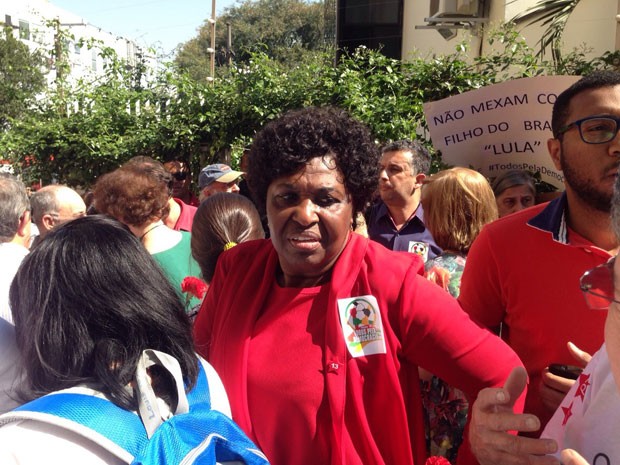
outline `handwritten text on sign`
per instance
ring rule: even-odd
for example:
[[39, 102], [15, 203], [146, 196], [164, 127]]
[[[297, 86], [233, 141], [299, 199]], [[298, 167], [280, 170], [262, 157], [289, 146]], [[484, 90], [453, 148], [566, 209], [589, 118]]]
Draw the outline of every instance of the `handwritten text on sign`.
[[473, 167], [489, 178], [493, 178], [507, 170], [520, 169], [541, 173], [541, 179], [563, 190], [563, 174], [554, 167], [547, 150], [547, 139], [552, 138], [551, 123], [551, 113], [556, 96], [580, 78], [575, 76], [539, 76], [508, 81], [433, 102], [425, 103], [424, 109], [434, 147], [441, 151], [444, 162], [451, 165]]

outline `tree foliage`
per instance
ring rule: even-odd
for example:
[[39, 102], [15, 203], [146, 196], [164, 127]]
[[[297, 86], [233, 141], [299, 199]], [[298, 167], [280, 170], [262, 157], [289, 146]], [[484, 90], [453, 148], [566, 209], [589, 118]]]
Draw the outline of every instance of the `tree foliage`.
[[[141, 68], [128, 67], [105, 49], [107, 67], [105, 76], [94, 82], [83, 82], [60, 93], [53, 89], [27, 115], [11, 120], [10, 128], [0, 136], [0, 149], [26, 178], [42, 179], [45, 184], [53, 179], [73, 185], [87, 186], [99, 176], [136, 155], [149, 155], [162, 160], [172, 156], [180, 156], [190, 160], [195, 176], [203, 165], [217, 161], [235, 161], [258, 129], [287, 110], [312, 105], [338, 105], [369, 125], [378, 141], [415, 137], [429, 144], [422, 104], [509, 79], [583, 69], [588, 70], [615, 66], [612, 53], [589, 61], [579, 50], [565, 56], [561, 69], [541, 60], [509, 26], [490, 36], [495, 52], [472, 60], [468, 58], [466, 46], [460, 43], [454, 53], [442, 56], [418, 57], [406, 62], [388, 58], [376, 51], [360, 48], [334, 64], [333, 53], [308, 50], [306, 60], [297, 64], [283, 63], [264, 52], [253, 52], [246, 63], [232, 63], [213, 84], [194, 79], [187, 73], [173, 66], [166, 67], [153, 78], [145, 80]], [[441, 158], [436, 156], [434, 168], [440, 167]]]
[[[297, 63], [306, 57], [308, 50], [321, 50], [325, 48], [324, 29], [324, 2], [297, 0], [245, 0], [224, 10], [223, 14], [217, 18], [216, 29], [216, 57], [219, 65], [227, 64], [229, 57], [234, 57], [235, 63], [248, 63], [253, 53], [261, 52], [274, 59], [286, 63]], [[203, 80], [208, 76], [210, 55], [207, 50], [210, 46], [210, 36], [211, 24], [206, 20], [198, 32], [198, 36], [183, 44], [179, 50], [176, 60], [177, 65], [188, 72], [194, 79]], [[231, 27], [232, 50], [227, 50], [227, 24]]]
[[563, 32], [567, 21], [578, 4], [581, 0], [539, 0], [535, 5], [523, 12], [515, 16], [512, 20], [517, 23], [539, 24], [545, 28], [541, 37], [538, 43], [540, 47], [538, 54], [543, 56], [548, 48], [551, 50], [553, 60], [557, 63], [561, 62], [562, 58], [561, 41]]
[[36, 97], [45, 87], [45, 77], [43, 73], [44, 61], [42, 56], [38, 53], [32, 53], [25, 44], [14, 38], [12, 29], [8, 27], [2, 29], [0, 39], [0, 128], [5, 128], [9, 120], [13, 118], [18, 118], [25, 114], [32, 105]]

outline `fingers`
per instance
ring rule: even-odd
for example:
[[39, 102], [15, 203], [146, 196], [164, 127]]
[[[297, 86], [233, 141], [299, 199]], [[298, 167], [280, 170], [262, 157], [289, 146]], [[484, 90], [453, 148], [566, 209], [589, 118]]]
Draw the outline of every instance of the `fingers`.
[[543, 403], [549, 410], [553, 412], [558, 408], [565, 397], [566, 394], [571, 388], [576, 381], [570, 379], [558, 376], [550, 372], [548, 368], [545, 368], [542, 373], [539, 390], [539, 394]]
[[512, 370], [504, 385], [504, 390], [507, 391], [509, 397], [508, 401], [506, 405], [512, 407], [518, 398], [524, 390], [527, 384], [528, 377], [527, 376], [527, 372], [524, 367], [517, 367]]
[[[551, 439], [536, 439], [509, 434], [505, 431], [490, 429], [497, 426], [497, 423], [487, 422], [487, 427], [483, 426], [478, 419], [472, 419], [469, 437], [471, 449], [481, 465], [512, 465], [551, 464], [558, 465], [559, 461], [552, 456], [546, 455], [557, 452], [557, 443]], [[502, 423], [515, 425], [515, 429], [519, 429], [518, 424], [507, 422], [503, 419]], [[538, 420], [534, 417], [536, 422], [534, 430], [540, 426]], [[524, 415], [510, 414], [515, 417], [526, 417]], [[523, 422], [528, 419], [522, 418]], [[530, 422], [530, 427], [534, 426]]]
[[545, 385], [541, 382], [539, 390], [539, 395], [542, 402], [545, 406], [550, 412], [555, 412], [562, 402], [565, 397], [565, 393], [563, 392], [557, 391]]
[[481, 465], [533, 465], [560, 464], [556, 458], [545, 455], [556, 452], [557, 448], [556, 441], [549, 439], [537, 439], [511, 435], [508, 431], [517, 431], [532, 432], [540, 429], [540, 421], [536, 416], [527, 414], [514, 414], [513, 409], [514, 403], [524, 389], [527, 381], [527, 375], [524, 368], [515, 368], [511, 373], [503, 388], [489, 388], [481, 390], [476, 400], [472, 406], [472, 416], [470, 424], [469, 437], [471, 448]]
[[489, 442], [481, 449], [476, 449], [472, 448], [481, 465], [493, 465], [550, 464], [559, 465], [559, 460], [553, 456], [546, 454], [551, 454], [557, 452], [557, 445], [555, 441], [548, 439], [537, 439], [498, 433], [496, 435], [488, 436]]
[[580, 349], [572, 342], [568, 342], [567, 345], [568, 349], [571, 354], [579, 364], [580, 366], [585, 367], [590, 361], [592, 357], [590, 354]]
[[508, 412], [512, 413], [512, 408], [515, 402], [523, 391], [527, 383], [527, 373], [523, 367], [515, 367], [512, 371], [507, 379], [503, 388], [485, 388], [480, 391], [474, 405], [476, 410], [489, 413], [496, 412]]
[[550, 372], [548, 368], [544, 368], [541, 378], [541, 383], [553, 390], [560, 392], [563, 396], [571, 389], [575, 382], [575, 380], [559, 376], [556, 375]]
[[564, 465], [589, 465], [587, 461], [579, 454], [575, 451], [571, 449], [564, 449], [561, 453], [561, 460]]
[[[516, 414], [510, 410], [500, 411], [497, 409], [491, 413], [485, 413], [477, 412], [477, 417], [474, 421], [488, 431], [494, 432], [507, 433], [508, 431], [531, 432], [538, 431], [541, 427], [539, 419], [535, 415], [529, 414]], [[512, 437], [514, 435], [508, 435]]]

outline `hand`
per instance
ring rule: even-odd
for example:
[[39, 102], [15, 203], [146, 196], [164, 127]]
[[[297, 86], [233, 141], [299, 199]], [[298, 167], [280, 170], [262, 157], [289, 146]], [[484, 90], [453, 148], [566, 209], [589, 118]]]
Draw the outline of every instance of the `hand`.
[[577, 452], [571, 449], [564, 449], [561, 453], [561, 459], [563, 465], [589, 465], [587, 461]]
[[[541, 383], [539, 387], [539, 394], [543, 403], [551, 412], [555, 412], [563, 400], [566, 394], [571, 388], [576, 381], [552, 374], [547, 367], [543, 370], [541, 378]], [[567, 346], [569, 351], [579, 366], [585, 367], [592, 358], [590, 354], [580, 349], [572, 342], [568, 342]]]
[[476, 400], [472, 406], [472, 415], [469, 433], [469, 438], [472, 451], [481, 465], [521, 465], [548, 464], [559, 465], [559, 461], [555, 457], [546, 455], [557, 451], [557, 443], [550, 439], [537, 439], [517, 436], [507, 432], [513, 430], [527, 432], [532, 432], [540, 429], [540, 421], [536, 416], [528, 414], [517, 414], [513, 412], [513, 404], [523, 391], [527, 383], [527, 373], [523, 367], [518, 367], [512, 371], [503, 388], [488, 388], [481, 390]]
[[580, 349], [573, 343], [569, 341], [567, 345], [569, 351], [575, 360], [578, 362], [577, 365], [584, 367], [589, 363], [592, 358], [592, 355]]
[[562, 377], [551, 373], [547, 366], [542, 373], [539, 389], [539, 395], [543, 403], [548, 410], [552, 412], [555, 412], [563, 400], [566, 394], [571, 388], [575, 382], [575, 380]]

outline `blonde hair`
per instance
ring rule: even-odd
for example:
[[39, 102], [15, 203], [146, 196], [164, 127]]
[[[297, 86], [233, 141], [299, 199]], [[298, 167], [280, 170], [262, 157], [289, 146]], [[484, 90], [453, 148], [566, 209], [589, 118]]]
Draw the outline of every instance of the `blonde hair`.
[[422, 190], [422, 204], [424, 211], [424, 221], [435, 241], [442, 249], [454, 251], [466, 254], [477, 236], [484, 225], [498, 218], [498, 212], [494, 194], [488, 180], [478, 172], [467, 168], [457, 167], [441, 171], [427, 178]]

